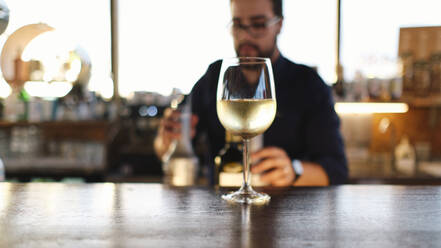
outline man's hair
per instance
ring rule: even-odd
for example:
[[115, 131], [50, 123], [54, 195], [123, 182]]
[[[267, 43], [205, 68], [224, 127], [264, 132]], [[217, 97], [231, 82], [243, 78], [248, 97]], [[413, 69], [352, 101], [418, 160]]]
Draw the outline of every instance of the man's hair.
[[[283, 15], [282, 0], [270, 0], [273, 4], [273, 11], [276, 16], [283, 17]], [[231, 3], [234, 0], [230, 0]]]
[[271, 0], [273, 4], [273, 11], [276, 16], [283, 17], [283, 15], [282, 0]]

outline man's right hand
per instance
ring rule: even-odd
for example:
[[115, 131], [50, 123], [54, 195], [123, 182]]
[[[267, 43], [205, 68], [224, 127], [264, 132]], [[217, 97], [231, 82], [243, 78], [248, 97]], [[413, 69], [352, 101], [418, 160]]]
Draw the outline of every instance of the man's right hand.
[[[154, 144], [155, 153], [156, 153], [158, 157], [162, 159], [163, 155], [168, 151], [169, 147], [173, 140], [179, 139], [181, 136], [181, 123], [180, 118], [181, 114], [178, 110], [170, 109], [172, 108], [167, 108], [164, 113], [163, 117], [160, 122], [158, 133], [155, 139]], [[191, 137], [193, 138], [195, 134], [196, 130], [195, 128], [198, 121], [198, 117], [193, 114], [191, 118]]]

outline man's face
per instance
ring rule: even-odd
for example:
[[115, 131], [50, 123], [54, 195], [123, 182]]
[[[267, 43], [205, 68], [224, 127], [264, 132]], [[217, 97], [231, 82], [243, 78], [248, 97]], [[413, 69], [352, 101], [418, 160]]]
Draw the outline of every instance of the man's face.
[[277, 36], [280, 31], [282, 23], [274, 14], [273, 11], [272, 1], [268, 0], [233, 0], [231, 4], [232, 20], [233, 24], [231, 30], [233, 37], [235, 50], [238, 56], [245, 57], [265, 57], [272, 58], [277, 48], [276, 46]]

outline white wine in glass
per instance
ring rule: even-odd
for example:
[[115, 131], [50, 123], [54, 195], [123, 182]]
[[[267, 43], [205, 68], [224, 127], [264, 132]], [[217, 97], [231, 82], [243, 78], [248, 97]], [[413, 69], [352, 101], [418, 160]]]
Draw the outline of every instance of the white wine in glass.
[[265, 203], [270, 200], [270, 196], [264, 193], [259, 193], [254, 191], [250, 184], [249, 142], [251, 138], [264, 132], [273, 122], [276, 112], [276, 103], [273, 74], [270, 60], [268, 58], [248, 57], [233, 58], [225, 59], [222, 62], [217, 91], [217, 114], [222, 125], [231, 133], [242, 137], [244, 144], [243, 154], [244, 164], [243, 176], [244, 176], [243, 184], [239, 190], [222, 196], [226, 200], [239, 203]]

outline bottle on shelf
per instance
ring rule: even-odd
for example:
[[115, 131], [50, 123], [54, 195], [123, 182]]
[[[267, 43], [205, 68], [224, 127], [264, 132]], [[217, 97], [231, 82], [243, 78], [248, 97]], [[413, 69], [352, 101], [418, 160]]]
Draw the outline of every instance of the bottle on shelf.
[[216, 186], [225, 187], [237, 187], [242, 184], [243, 176], [243, 168], [242, 164], [243, 154], [243, 148], [242, 141], [241, 137], [233, 135], [227, 131], [225, 133], [225, 146], [223, 147], [215, 158], [215, 166], [216, 170], [215, 177]]
[[409, 33], [403, 32], [400, 38], [400, 45], [402, 51], [399, 56], [400, 74], [402, 81], [402, 94], [405, 96], [413, 96], [414, 85], [413, 84], [414, 70], [413, 66], [414, 62], [414, 55], [411, 49], [411, 37]]
[[436, 33], [435, 44], [435, 48], [433, 54], [432, 52], [431, 61], [431, 78], [432, 82], [431, 93], [436, 96], [440, 96], [441, 94], [441, 30]]
[[416, 156], [415, 149], [410, 142], [408, 137], [407, 135], [403, 135], [402, 139], [401, 137], [400, 143], [396, 146], [394, 153], [395, 151], [395, 169], [399, 172], [406, 175], [414, 175], [416, 172]]
[[23, 111], [21, 115], [19, 115], [18, 120], [21, 121], [28, 121], [29, 113], [29, 109], [30, 95], [28, 94], [24, 88], [20, 90], [19, 95], [19, 99], [23, 107]]
[[180, 119], [182, 127], [181, 128], [181, 138], [172, 142], [168, 151], [162, 158], [163, 162], [164, 182], [174, 186], [190, 186], [196, 184], [199, 167], [199, 161], [194, 152], [191, 141], [191, 100], [185, 97], [178, 102], [172, 100], [172, 108], [179, 110], [181, 113]]
[[[223, 147], [215, 158], [215, 183], [216, 187], [241, 187], [243, 180], [243, 146], [242, 137], [234, 135], [226, 131], [225, 134], [225, 146]], [[259, 149], [262, 145], [262, 136], [257, 136], [251, 140], [251, 145], [250, 150], [255, 151]], [[267, 185], [260, 180], [260, 175], [251, 174], [251, 185], [257, 187]]]
[[421, 32], [418, 38], [417, 52], [416, 59], [413, 64], [414, 72], [414, 88], [416, 96], [421, 97], [426, 97], [429, 95], [431, 87], [431, 76], [429, 60], [429, 52], [427, 48], [428, 40], [429, 42], [429, 37], [427, 33]]

